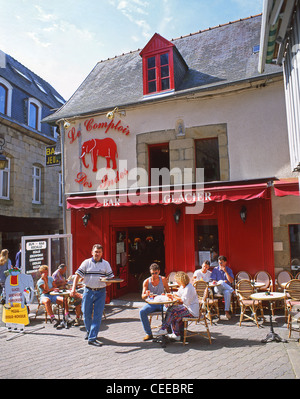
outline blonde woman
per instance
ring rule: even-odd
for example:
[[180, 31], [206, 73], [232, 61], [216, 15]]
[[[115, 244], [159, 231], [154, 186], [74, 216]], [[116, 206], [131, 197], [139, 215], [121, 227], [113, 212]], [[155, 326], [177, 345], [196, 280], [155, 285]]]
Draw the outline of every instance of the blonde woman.
[[4, 287], [6, 278], [5, 273], [5, 271], [9, 270], [11, 267], [11, 260], [8, 258], [9, 252], [7, 249], [3, 249], [1, 252], [0, 257], [0, 295], [2, 292], [2, 288]]
[[197, 294], [195, 289], [191, 283], [188, 275], [184, 272], [177, 272], [175, 276], [176, 281], [180, 287], [177, 292], [173, 295], [173, 299], [177, 300], [178, 305], [172, 307], [167, 311], [165, 319], [160, 329], [156, 335], [167, 335], [167, 330], [171, 325], [173, 334], [169, 334], [169, 337], [178, 341], [180, 340], [180, 332], [182, 328], [183, 324], [182, 319], [185, 317], [199, 317], [199, 302]]

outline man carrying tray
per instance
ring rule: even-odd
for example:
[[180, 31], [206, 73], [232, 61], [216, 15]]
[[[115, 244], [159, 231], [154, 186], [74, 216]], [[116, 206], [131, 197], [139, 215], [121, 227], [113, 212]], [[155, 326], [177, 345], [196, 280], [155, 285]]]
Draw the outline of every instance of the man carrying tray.
[[80, 278], [83, 278], [83, 282], [85, 285], [82, 302], [82, 306], [83, 318], [86, 330], [87, 331], [85, 339], [88, 340], [88, 344], [96, 346], [103, 346], [97, 339], [97, 335], [99, 331], [102, 319], [102, 317], [105, 305], [106, 293], [106, 286], [111, 284], [100, 280], [104, 278], [111, 279], [114, 277], [110, 264], [102, 258], [103, 254], [103, 247], [99, 244], [95, 244], [92, 249], [92, 258], [84, 260], [76, 272], [71, 293], [71, 297], [75, 292], [77, 284]]

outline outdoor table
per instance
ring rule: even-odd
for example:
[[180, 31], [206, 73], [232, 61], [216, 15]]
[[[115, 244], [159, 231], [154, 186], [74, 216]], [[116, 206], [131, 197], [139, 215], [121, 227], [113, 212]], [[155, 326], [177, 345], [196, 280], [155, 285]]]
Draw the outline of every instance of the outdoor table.
[[63, 321], [56, 327], [59, 328], [68, 328], [68, 321], [67, 323], [65, 316], [66, 310], [65, 301], [66, 303], [66, 298], [70, 295], [71, 291], [69, 290], [67, 290], [63, 289], [65, 290], [52, 291], [51, 290], [50, 295], [61, 296], [63, 297]]
[[[166, 295], [166, 299], [164, 300], [155, 301], [155, 300], [151, 298], [147, 299], [146, 300], [147, 303], [151, 305], [152, 304], [158, 305], [162, 305], [161, 311], [162, 323], [165, 321], [164, 308], [163, 310], [164, 305], [172, 305], [177, 302], [174, 300], [169, 299]], [[159, 342], [164, 349], [166, 346], [167, 337], [164, 335], [162, 335], [152, 340], [155, 342]]]
[[277, 300], [286, 298], [285, 297], [285, 293], [275, 292], [263, 292], [259, 293], [255, 293], [250, 295], [251, 299], [261, 301], [268, 301], [269, 303], [270, 317], [270, 331], [267, 335], [266, 338], [261, 341], [261, 342], [265, 343], [274, 341], [279, 342], [287, 342], [286, 340], [282, 339], [279, 335], [274, 332], [273, 324], [272, 315], [271, 303]]
[[251, 281], [251, 283], [254, 287], [255, 288], [260, 288], [264, 286], [266, 284], [262, 282], [255, 282]]
[[169, 287], [171, 291], [172, 293], [175, 288], [176, 291], [179, 287], [180, 286], [176, 283], [174, 283], [171, 282], [169, 283], [168, 284]]

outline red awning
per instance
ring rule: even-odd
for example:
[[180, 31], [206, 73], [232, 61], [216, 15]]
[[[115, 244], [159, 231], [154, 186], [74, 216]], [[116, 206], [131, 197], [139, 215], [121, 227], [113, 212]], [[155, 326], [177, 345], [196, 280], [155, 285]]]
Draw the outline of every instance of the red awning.
[[67, 198], [67, 209], [84, 209], [106, 207], [133, 206], [149, 205], [164, 204], [162, 205], [175, 204], [182, 204], [191, 205], [197, 203], [221, 202], [226, 200], [231, 201], [259, 199], [269, 198], [268, 193], [268, 188], [267, 183], [259, 183], [261, 184], [233, 185], [207, 187], [203, 190], [197, 189], [173, 190], [167, 191], [146, 191], [142, 193], [118, 193], [114, 195], [94, 195], [77, 196]]
[[274, 182], [274, 191], [276, 196], [280, 197], [292, 195], [293, 196], [300, 196], [299, 185], [300, 184], [298, 180], [292, 179], [294, 180], [281, 180]]

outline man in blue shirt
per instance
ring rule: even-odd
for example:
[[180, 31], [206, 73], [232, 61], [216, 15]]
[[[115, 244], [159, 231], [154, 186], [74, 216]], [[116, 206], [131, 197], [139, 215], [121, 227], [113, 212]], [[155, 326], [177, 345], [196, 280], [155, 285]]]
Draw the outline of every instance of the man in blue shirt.
[[211, 275], [211, 279], [219, 284], [215, 288], [214, 286], [215, 293], [220, 294], [224, 296], [225, 306], [225, 314], [228, 319], [232, 318], [231, 317], [229, 312], [231, 300], [231, 296], [233, 289], [231, 285], [234, 280], [234, 276], [232, 271], [227, 265], [227, 258], [224, 256], [219, 256], [218, 260], [219, 266], [214, 268]]

